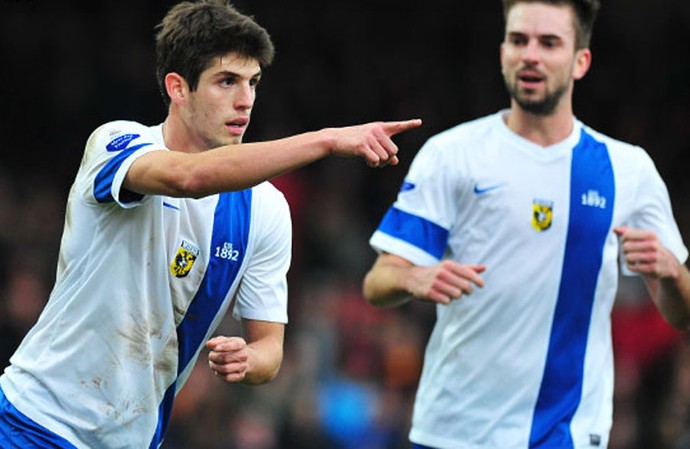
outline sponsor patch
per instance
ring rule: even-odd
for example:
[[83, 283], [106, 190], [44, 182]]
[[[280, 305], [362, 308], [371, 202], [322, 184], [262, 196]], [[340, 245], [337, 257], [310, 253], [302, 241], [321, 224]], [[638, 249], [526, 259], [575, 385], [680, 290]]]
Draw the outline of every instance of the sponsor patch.
[[107, 151], [110, 152], [120, 151], [126, 149], [131, 141], [141, 136], [138, 134], [125, 134], [115, 138], [109, 142], [106, 146]]

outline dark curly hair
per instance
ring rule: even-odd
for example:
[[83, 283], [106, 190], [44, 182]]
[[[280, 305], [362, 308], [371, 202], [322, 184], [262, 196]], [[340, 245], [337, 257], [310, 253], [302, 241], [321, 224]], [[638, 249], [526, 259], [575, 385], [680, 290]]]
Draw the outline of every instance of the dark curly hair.
[[203, 0], [196, 2], [184, 2], [177, 4], [171, 8], [157, 27], [156, 42], [156, 73], [158, 84], [166, 107], [171, 103], [163, 82], [167, 74], [173, 72], [180, 74], [186, 81], [193, 92], [197, 87], [201, 73], [209, 66], [214, 58], [232, 52], [258, 61], [261, 68], [271, 64], [275, 51], [269, 33], [250, 17], [242, 14], [224, 0]]

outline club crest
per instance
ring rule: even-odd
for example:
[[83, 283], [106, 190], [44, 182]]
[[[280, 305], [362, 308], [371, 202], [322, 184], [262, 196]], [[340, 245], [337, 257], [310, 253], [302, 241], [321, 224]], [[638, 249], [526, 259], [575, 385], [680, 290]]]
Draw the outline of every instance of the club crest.
[[170, 266], [171, 273], [178, 278], [183, 278], [189, 273], [193, 266], [195, 261], [198, 256], [200, 251], [198, 247], [184, 240], [183, 240]]
[[553, 202], [539, 199], [533, 199], [532, 221], [532, 225], [535, 230], [542, 232], [550, 228], [552, 223], [553, 211]]

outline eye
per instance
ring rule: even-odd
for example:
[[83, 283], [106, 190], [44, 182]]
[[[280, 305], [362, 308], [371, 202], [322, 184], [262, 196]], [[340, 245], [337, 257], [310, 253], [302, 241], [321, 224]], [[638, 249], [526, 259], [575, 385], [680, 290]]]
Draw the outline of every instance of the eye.
[[522, 46], [527, 44], [528, 40], [526, 36], [519, 34], [517, 34], [513, 33], [508, 36], [508, 42], [516, 46]]
[[236, 79], [233, 77], [226, 77], [221, 79], [220, 84], [224, 86], [228, 86], [233, 85], [236, 83]]
[[250, 79], [249, 83], [251, 87], [252, 87], [256, 88], [259, 84], [261, 79], [259, 77], [255, 77], [255, 78]]
[[554, 36], [546, 36], [540, 39], [541, 45], [547, 48], [553, 48], [558, 47], [560, 43], [560, 39]]

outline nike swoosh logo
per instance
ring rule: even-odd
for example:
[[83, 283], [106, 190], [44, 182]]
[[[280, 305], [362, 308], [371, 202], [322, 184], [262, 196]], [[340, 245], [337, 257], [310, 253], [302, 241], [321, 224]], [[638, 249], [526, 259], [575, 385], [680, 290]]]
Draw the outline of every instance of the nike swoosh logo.
[[495, 184], [491, 185], [481, 188], [480, 189], [479, 184], [475, 184], [473, 190], [476, 195], [481, 195], [500, 188], [504, 186], [507, 183], [498, 183], [500, 184]]

